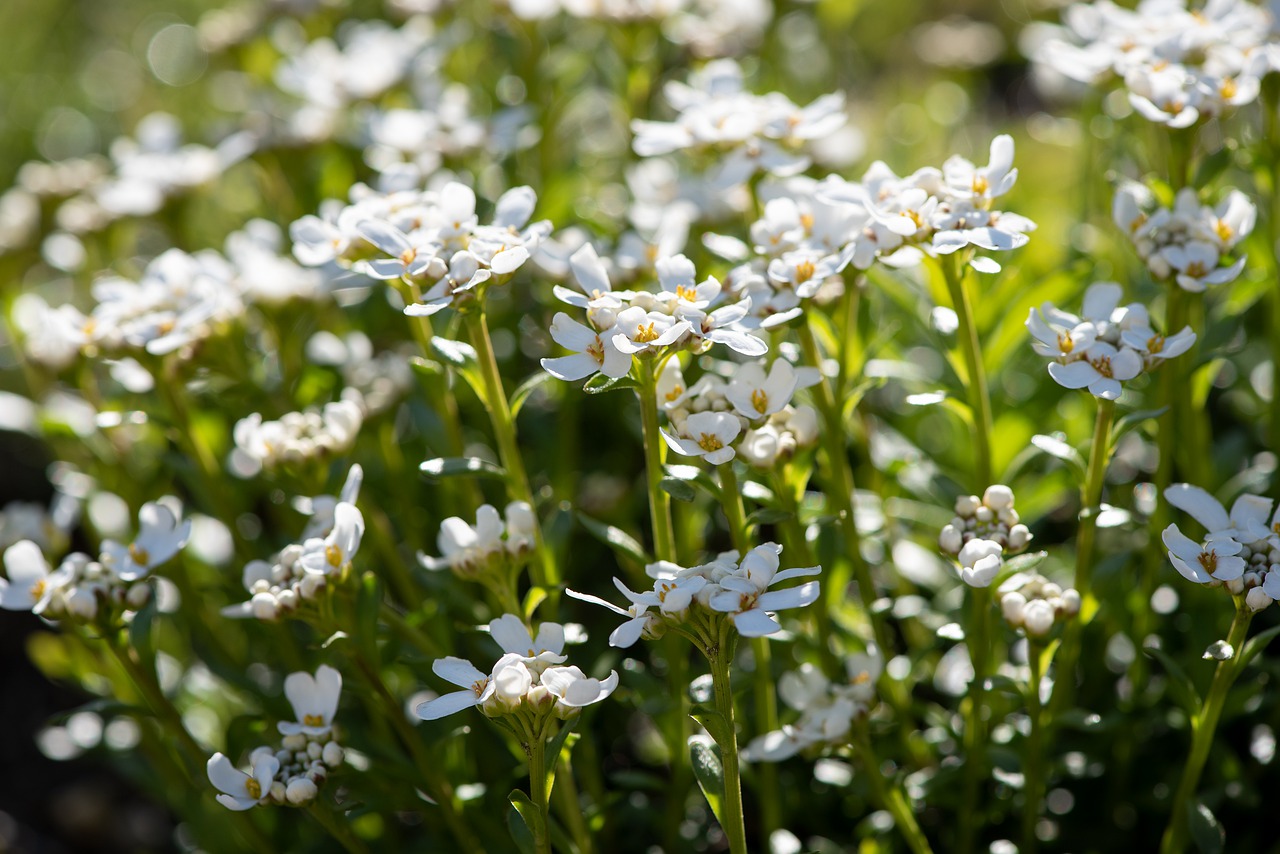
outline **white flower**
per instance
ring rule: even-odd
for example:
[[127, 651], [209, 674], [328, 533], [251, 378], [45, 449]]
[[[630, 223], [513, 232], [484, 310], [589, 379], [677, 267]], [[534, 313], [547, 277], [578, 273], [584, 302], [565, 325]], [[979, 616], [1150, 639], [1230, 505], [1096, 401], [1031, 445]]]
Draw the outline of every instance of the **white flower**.
[[342, 685], [341, 673], [328, 665], [320, 665], [314, 676], [305, 672], [295, 672], [285, 678], [284, 691], [294, 710], [296, 722], [280, 722], [276, 725], [280, 733], [285, 736], [304, 734], [308, 736], [320, 736], [330, 731], [337, 708]]
[[1188, 513], [1206, 529], [1208, 540], [1231, 538], [1247, 545], [1267, 538], [1274, 533], [1267, 520], [1272, 504], [1272, 499], [1245, 493], [1237, 498], [1228, 514], [1224, 506], [1203, 489], [1186, 483], [1170, 485], [1164, 492], [1165, 499], [1174, 507]]
[[486, 714], [511, 712], [517, 709], [534, 683], [534, 675], [524, 661], [524, 655], [517, 653], [507, 653], [502, 656], [495, 666], [491, 676], [493, 691], [483, 704]]
[[1184, 245], [1169, 246], [1160, 251], [1159, 255], [1176, 273], [1176, 282], [1185, 290], [1192, 292], [1203, 292], [1207, 286], [1223, 284], [1234, 280], [1244, 268], [1245, 259], [1241, 258], [1228, 267], [1219, 267], [1220, 253], [1213, 243], [1192, 240]]
[[423, 720], [434, 720], [484, 703], [493, 695], [495, 687], [492, 679], [466, 660], [451, 656], [433, 661], [432, 671], [439, 677], [466, 690], [443, 695], [418, 705], [414, 713]]
[[1012, 188], [1017, 178], [1017, 169], [1013, 167], [1015, 147], [1012, 138], [1007, 135], [1000, 135], [992, 139], [988, 166], [977, 167], [970, 161], [958, 155], [954, 155], [943, 164], [943, 176], [952, 194], [960, 198], [972, 199], [976, 201], [988, 201], [1005, 194]]
[[560, 624], [551, 622], [541, 623], [536, 639], [531, 636], [528, 629], [520, 617], [514, 614], [506, 614], [489, 622], [490, 634], [502, 649], [504, 653], [521, 655], [526, 665], [536, 670], [541, 670], [549, 665], [560, 664], [566, 660], [562, 652], [565, 641], [564, 627]]
[[767, 590], [773, 585], [793, 578], [817, 575], [822, 571], [818, 566], [778, 571], [781, 546], [768, 542], [751, 550], [743, 559], [736, 571], [718, 580], [720, 591], [711, 596], [708, 604], [712, 610], [730, 614], [739, 633], [745, 637], [760, 637], [780, 631], [781, 627], [768, 612], [806, 606], [817, 600], [820, 593], [820, 582], [814, 581], [783, 590]]
[[146, 576], [152, 569], [169, 560], [183, 548], [190, 536], [192, 523], [189, 519], [179, 523], [173, 511], [163, 504], [148, 501], [139, 511], [139, 531], [133, 542], [127, 546], [112, 540], [104, 540], [102, 547], [102, 564], [123, 581], [132, 581]]
[[309, 574], [328, 575], [339, 572], [350, 564], [359, 548], [365, 528], [362, 512], [352, 504], [342, 502], [335, 507], [333, 528], [324, 539], [315, 538], [304, 542], [300, 562], [304, 570]]
[[4, 551], [3, 560], [8, 580], [6, 584], [0, 578], [0, 607], [9, 610], [29, 610], [36, 614], [42, 613], [49, 605], [54, 595], [69, 580], [70, 572], [61, 568], [57, 571], [52, 571], [39, 547], [32, 540], [21, 540]]
[[661, 619], [656, 615], [649, 612], [652, 602], [648, 595], [631, 592], [619, 579], [613, 578], [614, 584], [632, 603], [629, 608], [624, 609], [599, 597], [567, 589], [566, 593], [571, 597], [607, 608], [615, 613], [628, 618], [625, 622], [613, 630], [609, 637], [609, 645], [618, 648], [627, 648], [635, 644], [647, 630], [652, 630], [653, 625]]
[[477, 509], [475, 527], [458, 517], [449, 517], [442, 522], [437, 539], [437, 545], [442, 557], [436, 558], [419, 553], [419, 559], [425, 568], [436, 571], [448, 568], [466, 572], [477, 571], [503, 549], [502, 537], [504, 530], [503, 522], [496, 509], [491, 505], [485, 504]]
[[1119, 349], [1105, 342], [1095, 342], [1083, 354], [1084, 358], [1064, 365], [1058, 362], [1049, 363], [1048, 369], [1051, 377], [1062, 386], [1072, 389], [1087, 388], [1095, 396], [1110, 400], [1118, 398], [1122, 390], [1121, 382], [1132, 379], [1142, 372], [1143, 360], [1137, 352], [1128, 348]]
[[730, 381], [726, 396], [738, 413], [751, 420], [755, 420], [782, 410], [790, 401], [797, 387], [798, 380], [795, 369], [786, 359], [778, 358], [773, 363], [766, 378], [763, 366], [759, 363], [749, 363], [739, 368]]
[[602, 701], [612, 694], [617, 687], [619, 678], [616, 671], [610, 671], [610, 675], [604, 680], [589, 678], [576, 666], [554, 666], [546, 669], [541, 676], [541, 684], [549, 690], [556, 699], [557, 711], [566, 716], [586, 706]]
[[691, 414], [686, 420], [680, 436], [676, 436], [664, 429], [662, 434], [668, 445], [676, 452], [688, 456], [704, 457], [711, 465], [719, 465], [730, 461], [736, 456], [731, 444], [741, 432], [741, 424], [738, 417], [729, 413], [708, 411]]
[[551, 375], [561, 380], [574, 381], [599, 373], [612, 378], [620, 378], [629, 374], [632, 364], [632, 351], [624, 351], [617, 346], [612, 335], [604, 337], [561, 312], [556, 312], [549, 332], [554, 341], [574, 353], [574, 355], [541, 359], [540, 365]]
[[1229, 538], [1211, 539], [1202, 546], [1196, 543], [1181, 533], [1176, 525], [1172, 524], [1162, 532], [1162, 539], [1168, 550], [1168, 555], [1175, 568], [1188, 580], [1201, 584], [1213, 581], [1232, 581], [1242, 577], [1246, 564], [1245, 560], [1238, 556], [1242, 548], [1241, 544]]
[[335, 512], [338, 504], [343, 503], [355, 505], [363, 479], [363, 471], [360, 465], [352, 465], [338, 496], [323, 495], [307, 499], [303, 498], [294, 499], [295, 508], [311, 517], [302, 534], [302, 541], [317, 537], [325, 537], [331, 532], [335, 524]]
[[235, 768], [227, 757], [220, 753], [215, 753], [207, 763], [207, 774], [210, 781], [222, 794], [217, 795], [217, 801], [225, 807], [235, 811], [243, 811], [269, 800], [273, 780], [280, 767], [280, 761], [268, 751], [256, 751], [252, 759], [252, 776]]
[[648, 311], [637, 304], [618, 312], [610, 339], [617, 350], [629, 355], [657, 349], [674, 343], [690, 330], [691, 324], [687, 321], [678, 321], [673, 316], [657, 311]]
[[969, 586], [983, 588], [989, 586], [999, 572], [1003, 564], [1002, 558], [1003, 548], [997, 541], [974, 538], [963, 545], [959, 553], [958, 558], [962, 580]]

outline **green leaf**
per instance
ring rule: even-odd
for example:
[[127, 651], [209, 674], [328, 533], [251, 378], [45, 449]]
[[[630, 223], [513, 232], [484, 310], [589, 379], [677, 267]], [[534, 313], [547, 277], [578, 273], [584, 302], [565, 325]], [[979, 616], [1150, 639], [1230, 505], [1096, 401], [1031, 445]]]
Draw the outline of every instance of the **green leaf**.
[[477, 362], [478, 357], [474, 348], [469, 344], [436, 336], [430, 340], [431, 349], [446, 362], [457, 367], [466, 367]]
[[1197, 167], [1191, 186], [1202, 188], [1207, 187], [1231, 166], [1234, 154], [1233, 148], [1228, 143], [1213, 153], [1201, 159]]
[[1242, 670], [1257, 656], [1262, 653], [1269, 644], [1280, 632], [1280, 625], [1259, 633], [1245, 642], [1236, 665], [1237, 673]]
[[663, 477], [659, 484], [660, 488], [675, 500], [688, 503], [695, 501], [696, 491], [688, 481], [672, 477]]
[[1076, 449], [1063, 440], [1056, 437], [1042, 434], [1037, 434], [1032, 436], [1030, 441], [1032, 445], [1041, 451], [1067, 463], [1079, 471], [1082, 476], [1086, 468], [1085, 460]]
[[153, 628], [155, 618], [158, 612], [156, 590], [151, 584], [150, 595], [145, 605], [135, 613], [129, 628], [129, 638], [130, 644], [138, 653], [145, 666], [150, 666], [155, 657], [154, 636]]
[[1136, 411], [1129, 413], [1117, 420], [1112, 429], [1111, 441], [1112, 445], [1121, 437], [1147, 420], [1157, 419], [1167, 412], [1170, 407], [1166, 406], [1157, 409]]
[[530, 826], [530, 822], [537, 822], [537, 810], [524, 792], [514, 789], [509, 796], [512, 807], [507, 814], [507, 825], [512, 838], [521, 854], [535, 854], [535, 840], [534, 833]]
[[532, 616], [536, 609], [548, 596], [546, 589], [534, 586], [530, 588], [526, 595], [522, 608], [526, 621], [531, 620]]
[[383, 597], [378, 577], [373, 571], [366, 571], [361, 578], [356, 601], [356, 637], [363, 653], [372, 660], [378, 661], [377, 648], [378, 626], [379, 614]]
[[725, 790], [722, 764], [718, 749], [699, 738], [693, 737], [688, 742], [692, 769], [702, 791], [715, 817], [723, 825], [722, 810]]
[[1221, 854], [1225, 847], [1225, 831], [1214, 815], [1206, 805], [1194, 799], [1185, 806], [1188, 811], [1188, 825], [1191, 837], [1202, 854]]
[[1044, 647], [1040, 652], [1039, 666], [1041, 674], [1048, 673], [1054, 657], [1061, 643], [1061, 638], [1057, 638]]
[[702, 726], [719, 745], [730, 740], [732, 736], [729, 723], [719, 711], [703, 705], [693, 705], [690, 710], [690, 716]]
[[536, 389], [552, 378], [549, 374], [541, 371], [532, 375], [519, 385], [512, 394], [509, 402], [512, 418], [516, 417], [524, 404]]
[[1201, 699], [1193, 682], [1177, 662], [1160, 648], [1152, 646], [1143, 646], [1143, 652], [1161, 663], [1170, 679], [1170, 688], [1175, 700], [1179, 702], [1190, 715], [1197, 715], [1202, 705]]
[[547, 742], [545, 752], [546, 774], [552, 775], [558, 760], [563, 759], [568, 762], [573, 745], [578, 741], [578, 735], [573, 732], [573, 728], [571, 722], [564, 722], [555, 736]]
[[618, 553], [642, 565], [654, 562], [652, 558], [647, 554], [641, 544], [628, 534], [620, 529], [579, 512], [578, 517], [582, 523], [592, 535]]
[[588, 394], [598, 394], [613, 391], [639, 388], [639, 384], [631, 377], [611, 378], [603, 374], [596, 374], [583, 385], [583, 391]]
[[746, 520], [748, 524], [752, 526], [769, 525], [775, 524], [792, 518], [793, 514], [776, 508], [770, 508], [766, 507], [757, 510], [748, 515]]
[[1005, 562], [1002, 573], [1014, 574], [1020, 572], [1025, 572], [1035, 568], [1047, 558], [1047, 550], [1014, 556]]
[[427, 460], [420, 464], [420, 471], [432, 480], [458, 476], [466, 476], [487, 477], [504, 480], [508, 477], [506, 470], [497, 464], [476, 457], [447, 457]]
[[436, 361], [427, 359], [420, 356], [415, 356], [410, 359], [410, 366], [418, 373], [428, 376], [439, 376], [445, 372], [444, 367]]

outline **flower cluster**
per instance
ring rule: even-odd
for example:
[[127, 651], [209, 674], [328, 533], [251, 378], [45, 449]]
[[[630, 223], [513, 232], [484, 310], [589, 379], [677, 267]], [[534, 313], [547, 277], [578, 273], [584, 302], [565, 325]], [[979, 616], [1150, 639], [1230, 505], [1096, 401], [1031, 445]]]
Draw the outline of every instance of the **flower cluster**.
[[1154, 331], [1146, 307], [1137, 303], [1121, 306], [1122, 288], [1116, 283], [1095, 283], [1086, 289], [1081, 316], [1064, 312], [1047, 303], [1030, 311], [1026, 324], [1034, 339], [1032, 346], [1036, 353], [1049, 359], [1048, 372], [1057, 383], [1071, 389], [1086, 388], [1097, 397], [1112, 401], [1120, 396], [1123, 383], [1155, 369], [1166, 360], [1188, 352], [1197, 338], [1189, 326], [1167, 337]]
[[1246, 263], [1243, 254], [1232, 262], [1233, 249], [1252, 232], [1256, 223], [1256, 207], [1243, 193], [1232, 189], [1217, 206], [1202, 205], [1195, 190], [1187, 188], [1178, 191], [1172, 208], [1159, 206], [1150, 190], [1140, 184], [1129, 182], [1119, 187], [1113, 203], [1113, 219], [1129, 238], [1154, 277], [1163, 280], [1173, 279], [1183, 290], [1202, 293], [1207, 287], [1229, 283], [1239, 275]]
[[240, 811], [259, 805], [280, 805], [305, 806], [314, 800], [331, 772], [344, 762], [344, 752], [337, 739], [333, 724], [342, 687], [341, 673], [327, 665], [320, 665], [314, 676], [305, 672], [292, 673], [285, 679], [284, 691], [294, 710], [295, 721], [278, 723], [277, 728], [282, 737], [278, 749], [265, 745], [252, 750], [249, 757], [250, 773], [240, 771], [223, 753], [215, 753], [207, 763], [207, 775], [212, 785], [219, 790], [216, 800], [228, 809]]
[[541, 623], [536, 639], [520, 618], [513, 614], [506, 614], [488, 624], [491, 636], [504, 652], [487, 675], [468, 661], [452, 656], [436, 660], [431, 667], [437, 676], [464, 689], [419, 704], [415, 713], [424, 720], [435, 720], [477, 705], [488, 717], [516, 716], [533, 725], [532, 732], [541, 733], [551, 718], [566, 720], [578, 714], [583, 707], [605, 700], [618, 685], [618, 674], [613, 670], [605, 680], [588, 677], [576, 666], [563, 666], [564, 627], [555, 623]]
[[1035, 572], [1019, 572], [1011, 576], [998, 588], [999, 602], [1003, 617], [1010, 627], [1024, 630], [1028, 637], [1043, 638], [1051, 632], [1055, 624], [1075, 616], [1080, 611], [1081, 595], [1073, 588], [1064, 589]]
[[535, 543], [537, 524], [531, 505], [522, 501], [513, 501], [505, 509], [505, 520], [492, 505], [485, 504], [478, 508], [474, 527], [459, 517], [447, 517], [441, 524], [437, 540], [440, 556], [434, 557], [419, 553], [419, 561], [428, 570], [437, 571], [448, 569], [461, 578], [484, 581], [491, 577], [506, 579], [511, 572], [523, 565]]
[[610, 646], [628, 648], [642, 637], [657, 638], [670, 627], [700, 642], [700, 632], [712, 621], [728, 616], [740, 636], [761, 637], [781, 631], [781, 626], [770, 612], [806, 606], [817, 600], [820, 592], [819, 582], [811, 581], [792, 588], [770, 590], [775, 584], [796, 578], [819, 575], [821, 567], [793, 568], [779, 571], [782, 545], [767, 543], [753, 549], [740, 559], [737, 551], [723, 553], [710, 563], [689, 568], [683, 568], [666, 561], [648, 565], [645, 572], [655, 581], [652, 590], [634, 593], [616, 576], [613, 583], [630, 603], [629, 608], [622, 608], [599, 597], [570, 590], [565, 591], [572, 597], [604, 607], [628, 619], [610, 634]]
[[1223, 586], [1233, 595], [1245, 595], [1248, 606], [1255, 611], [1263, 610], [1280, 597], [1280, 508], [1272, 515], [1272, 499], [1244, 493], [1233, 504], [1229, 515], [1224, 506], [1202, 488], [1180, 482], [1166, 489], [1164, 495], [1169, 504], [1190, 514], [1207, 531], [1204, 540], [1199, 544], [1182, 533], [1176, 524], [1170, 525], [1161, 533], [1170, 561], [1180, 574], [1191, 581], [1212, 586]]
[[719, 342], [746, 356], [761, 356], [768, 350], [766, 343], [741, 324], [751, 305], [747, 300], [717, 307], [726, 296], [719, 282], [710, 276], [699, 284], [693, 263], [682, 254], [656, 261], [659, 292], [613, 290], [604, 264], [592, 246], [586, 243], [570, 257], [571, 268], [582, 293], [557, 285], [553, 292], [564, 303], [585, 310], [590, 327], [577, 322], [563, 312], [557, 312], [550, 327], [551, 338], [574, 355], [542, 359], [542, 368], [560, 380], [575, 381], [600, 373], [613, 379], [629, 375], [635, 358], [659, 358], [685, 348], [700, 352]]
[[785, 703], [801, 715], [795, 722], [755, 738], [743, 749], [743, 758], [749, 761], [781, 761], [817, 746], [839, 746], [847, 742], [854, 720], [866, 715], [875, 700], [875, 686], [884, 665], [878, 651], [873, 650], [866, 654], [852, 655], [845, 659], [847, 681], [833, 684], [818, 667], [805, 663], [798, 670], [784, 673], [778, 684], [778, 693]]
[[146, 580], [153, 570], [174, 557], [185, 545], [191, 533], [191, 520], [181, 521], [166, 503], [152, 502], [143, 505], [139, 512], [139, 530], [134, 540], [127, 544], [104, 539], [97, 561], [81, 551], [66, 556], [56, 570], [52, 569], [41, 547], [31, 540], [22, 540], [5, 549], [3, 559], [7, 579], [0, 577], [0, 607], [9, 610], [27, 610], [51, 620], [69, 619], [110, 623], [112, 619], [144, 607], [154, 593]]
[[274, 421], [264, 421], [260, 413], [254, 413], [236, 422], [233, 433], [236, 449], [236, 468], [252, 475], [262, 468], [272, 468], [284, 464], [296, 464], [343, 454], [352, 447], [363, 422], [363, 413], [360, 404], [350, 398], [325, 404], [321, 411], [291, 412]]
[[982, 497], [971, 495], [957, 497], [955, 504], [955, 518], [943, 528], [939, 536], [939, 549], [958, 560], [960, 575], [965, 584], [975, 587], [987, 587], [999, 572], [1006, 554], [1015, 554], [1025, 549], [1032, 537], [1026, 525], [1022, 524], [1014, 506], [1015, 498], [1011, 489], [1004, 485], [992, 485], [986, 489]]
[[688, 84], [672, 81], [663, 89], [667, 100], [678, 116], [671, 123], [635, 119], [632, 123], [634, 151], [644, 158], [686, 151], [714, 159], [710, 186], [723, 191], [743, 183], [759, 172], [780, 176], [797, 175], [811, 164], [803, 149], [808, 142], [829, 136], [846, 123], [843, 94], [827, 94], [802, 109], [777, 91], [760, 97], [745, 90], [741, 67], [731, 59], [712, 62], [690, 75]]
[[340, 582], [358, 551], [364, 532], [363, 516], [355, 504], [363, 478], [361, 466], [352, 466], [339, 496], [320, 496], [296, 502], [300, 510], [312, 515], [299, 542], [288, 545], [270, 561], [253, 560], [243, 568], [242, 581], [251, 599], [222, 609], [222, 614], [228, 617], [273, 620], [296, 611], [310, 601], [315, 601], [330, 582]]
[[1186, 128], [1203, 119], [1221, 116], [1257, 99], [1261, 78], [1276, 68], [1276, 43], [1272, 15], [1267, 9], [1242, 0], [1225, 0], [1190, 9], [1185, 0], [1144, 0], [1131, 10], [1105, 0], [1092, 3], [1075, 3], [1063, 10], [1064, 27], [1059, 27], [1036, 49], [1034, 58], [1068, 79], [1097, 86], [1115, 77], [1122, 81], [1134, 109], [1147, 119], [1174, 128]]
[[491, 280], [504, 281], [524, 264], [551, 230], [549, 221], [530, 223], [537, 195], [527, 186], [509, 190], [497, 200], [491, 224], [479, 224], [474, 190], [458, 182], [448, 182], [439, 190], [408, 190], [386, 194], [363, 189], [348, 206], [332, 206], [320, 217], [309, 215], [295, 222], [291, 229], [295, 254], [303, 264], [318, 265], [333, 261], [377, 280], [402, 280], [424, 290], [419, 301], [405, 306], [405, 314], [427, 317], [449, 306], [459, 307], [480, 286]]

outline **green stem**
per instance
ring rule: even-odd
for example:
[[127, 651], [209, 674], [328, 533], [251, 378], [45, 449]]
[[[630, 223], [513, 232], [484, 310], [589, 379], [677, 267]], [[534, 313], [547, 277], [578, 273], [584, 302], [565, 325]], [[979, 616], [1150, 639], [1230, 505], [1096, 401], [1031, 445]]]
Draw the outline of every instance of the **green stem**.
[[641, 410], [646, 468], [646, 479], [654, 546], [654, 555], [657, 560], [676, 561], [674, 533], [669, 496], [661, 489], [660, 483], [663, 477], [663, 463], [665, 456], [665, 445], [659, 429], [655, 366], [653, 360], [645, 359], [640, 361], [640, 387], [637, 391]]
[[567, 824], [569, 832], [580, 854], [592, 854], [594, 846], [578, 797], [578, 793], [571, 766], [567, 761], [560, 759], [557, 768], [557, 776], [558, 786], [553, 787], [552, 795], [557, 801], [557, 807], [563, 821]]
[[180, 713], [164, 693], [154, 672], [133, 657], [132, 650], [117, 640], [109, 640], [107, 645], [116, 660], [128, 676], [157, 720], [170, 738], [176, 739], [180, 748], [178, 752], [188, 776], [195, 780], [198, 776], [193, 769], [200, 767], [207, 753], [190, 734], [182, 720]]
[[1232, 650], [1232, 657], [1219, 662], [1208, 693], [1198, 713], [1192, 720], [1192, 745], [1171, 808], [1170, 822], [1162, 839], [1161, 854], [1178, 854], [1188, 849], [1188, 814], [1190, 802], [1196, 791], [1228, 693], [1238, 674], [1240, 657], [1253, 611], [1245, 604], [1243, 596], [1237, 596], [1235, 614], [1227, 640]]
[[1076, 560], [1074, 586], [1083, 601], [1077, 618], [1068, 622], [1057, 657], [1057, 673], [1051, 703], [1050, 720], [1054, 719], [1066, 708], [1074, 693], [1076, 665], [1079, 657], [1083, 631], [1097, 609], [1097, 599], [1091, 587], [1091, 579], [1094, 566], [1094, 545], [1106, 471], [1112, 449], [1111, 428], [1115, 412], [1115, 402], [1097, 397], [1097, 412], [1085, 480], [1081, 492], [1082, 506], [1076, 543]]
[[867, 723], [864, 719], [855, 722], [853, 729], [853, 746], [866, 769], [866, 777], [872, 789], [873, 796], [878, 803], [892, 815], [896, 827], [913, 854], [932, 854], [931, 846], [916, 819], [912, 807], [898, 784], [884, 778], [880, 764], [870, 739]]
[[[756, 666], [753, 682], [753, 690], [757, 728], [763, 732], [772, 732], [780, 729], [777, 710], [776, 687], [772, 677], [770, 641], [766, 638], [753, 638], [751, 644]], [[742, 493], [733, 466], [733, 460], [719, 466], [722, 499], [734, 546], [743, 557], [752, 546], [748, 534]], [[771, 833], [780, 826], [781, 817], [779, 813], [781, 801], [778, 788], [777, 768], [771, 763], [763, 763], [757, 769], [761, 810], [761, 826], [762, 848], [768, 850]]]
[[[824, 374], [815, 388], [814, 397], [822, 423], [821, 438], [827, 462], [824, 478], [828, 499], [833, 502], [845, 547], [845, 556], [851, 565], [864, 611], [872, 629], [873, 636], [883, 655], [890, 656], [892, 648], [884, 621], [871, 607], [876, 598], [875, 588], [870, 571], [861, 553], [861, 536], [857, 529], [853, 500], [855, 485], [845, 445], [845, 432], [840, 404], [835, 400], [828, 378]], [[808, 364], [821, 370], [823, 360], [811, 325], [807, 322], [798, 326], [800, 342]], [[843, 601], [845, 594], [844, 578], [837, 568], [830, 575], [825, 601], [829, 607]], [[831, 637], [831, 627], [826, 607], [818, 608], [824, 639]]]
[[346, 815], [339, 817], [334, 815], [327, 806], [315, 802], [307, 810], [308, 814], [322, 826], [326, 832], [350, 854], [368, 854], [369, 848], [353, 832], [346, 822]]
[[719, 743], [723, 770], [724, 800], [722, 807], [722, 828], [728, 842], [731, 854], [745, 854], [748, 850], [746, 838], [741, 788], [739, 754], [737, 740], [734, 706], [731, 685], [732, 646], [736, 630], [726, 618], [722, 623], [718, 645], [707, 652], [712, 677], [716, 709], [722, 718], [726, 741]]
[[537, 560], [530, 562], [530, 575], [534, 584], [547, 590], [550, 598], [556, 596], [559, 579], [554, 557], [544, 541], [540, 524], [537, 524], [536, 506], [517, 439], [516, 428], [495, 356], [485, 314], [480, 307], [466, 314], [473, 345], [476, 350], [485, 390], [485, 406], [491, 421], [502, 463], [507, 472], [508, 491], [513, 499], [527, 502], [534, 511]]
[[989, 637], [991, 601], [990, 588], [973, 587], [969, 589], [970, 596], [969, 613], [970, 623], [966, 641], [973, 669], [973, 675], [964, 709], [964, 745], [963, 798], [959, 827], [959, 851], [971, 852], [980, 823], [977, 816], [983, 802], [981, 796], [985, 789], [985, 745], [983, 713], [990, 644]]
[[1042, 645], [1028, 636], [1027, 643], [1027, 653], [1030, 670], [1027, 699], [1030, 722], [1030, 732], [1027, 744], [1025, 783], [1024, 787], [1025, 795], [1023, 822], [1023, 845], [1020, 854], [1034, 854], [1038, 842], [1035, 831], [1040, 814], [1040, 807], [1046, 782], [1045, 778], [1041, 695], [1040, 688], [1043, 677], [1041, 663]]
[[974, 481], [976, 490], [980, 492], [990, 485], [992, 480], [991, 442], [993, 420], [985, 368], [982, 357], [981, 344], [965, 282], [961, 258], [957, 253], [941, 260], [941, 266], [959, 324], [957, 342], [965, 361], [967, 376], [965, 382], [973, 423], [975, 461], [974, 466]]
[[551, 854], [549, 802], [552, 779], [545, 760], [546, 743], [544, 737], [533, 738], [526, 746], [530, 781], [530, 798], [538, 812], [539, 818], [532, 829], [534, 838], [534, 849], [537, 854]]
[[[1262, 97], [1260, 98], [1264, 127], [1261, 151], [1268, 164], [1269, 192], [1267, 198], [1267, 225], [1270, 230], [1269, 248], [1273, 282], [1280, 278], [1280, 106], [1277, 102], [1280, 86], [1274, 77], [1269, 76], [1264, 80]], [[1270, 297], [1271, 316], [1270, 341], [1273, 368], [1272, 389], [1270, 404], [1270, 448], [1280, 448], [1280, 287], [1273, 287]]]

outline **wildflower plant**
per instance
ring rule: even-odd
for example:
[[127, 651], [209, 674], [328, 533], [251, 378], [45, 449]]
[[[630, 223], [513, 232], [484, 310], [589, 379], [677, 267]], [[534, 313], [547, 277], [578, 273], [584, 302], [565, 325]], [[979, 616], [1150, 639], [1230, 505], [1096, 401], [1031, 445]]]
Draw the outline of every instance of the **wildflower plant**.
[[[156, 0], [132, 0], [95, 13], [95, 42], [66, 27], [8, 85], [0, 179], [0, 541], [0, 609], [43, 674], [87, 695], [85, 705], [49, 720], [34, 742], [53, 762], [87, 752], [165, 808], [175, 846], [208, 850], [485, 851], [882, 851], [1261, 850], [1273, 842], [1256, 814], [1274, 774], [1275, 725], [1266, 705], [1280, 576], [1275, 457], [1280, 441], [1278, 254], [1280, 87], [1275, 9], [1253, 0], [1157, 0], [982, 11], [757, 0], [239, 3], [179, 23], [169, 8], [117, 45], [116, 7], [157, 11]], [[51, 797], [35, 785], [4, 810], [37, 823]], [[18, 0], [23, 26], [42, 33], [65, 9]]]

